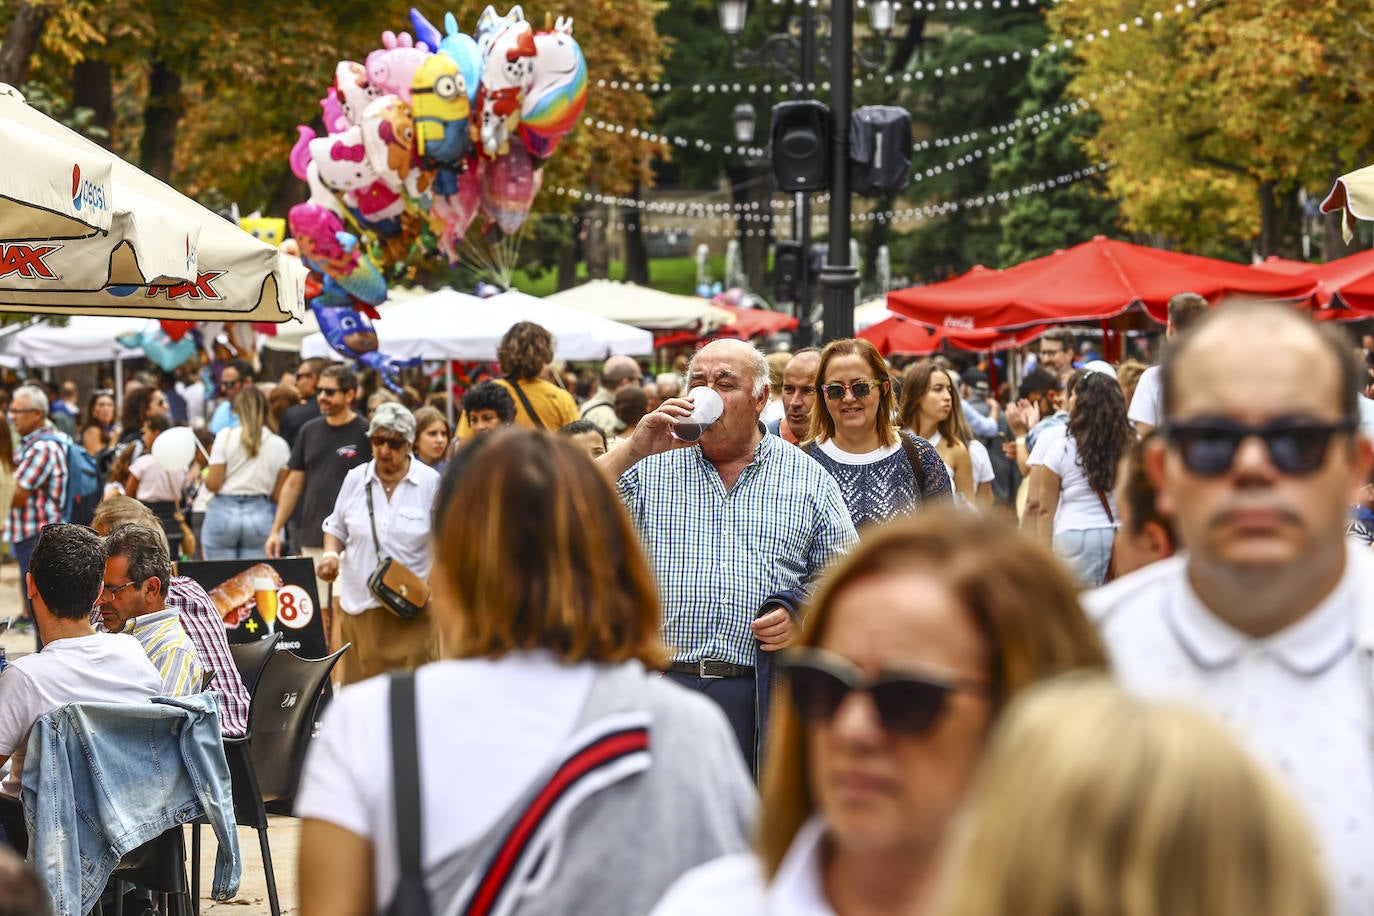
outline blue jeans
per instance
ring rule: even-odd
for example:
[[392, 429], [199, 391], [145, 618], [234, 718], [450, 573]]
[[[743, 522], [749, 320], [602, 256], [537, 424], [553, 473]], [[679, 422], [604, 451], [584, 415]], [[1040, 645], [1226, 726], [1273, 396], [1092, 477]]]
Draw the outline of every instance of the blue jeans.
[[202, 547], [204, 560], [223, 560], [259, 557], [264, 556], [264, 545], [269, 534], [274, 516], [274, 506], [265, 495], [239, 496], [218, 494], [212, 499], [205, 514]]
[[1094, 588], [1104, 584], [1109, 568], [1115, 531], [1113, 527], [1068, 530], [1053, 535], [1053, 549], [1083, 587]]

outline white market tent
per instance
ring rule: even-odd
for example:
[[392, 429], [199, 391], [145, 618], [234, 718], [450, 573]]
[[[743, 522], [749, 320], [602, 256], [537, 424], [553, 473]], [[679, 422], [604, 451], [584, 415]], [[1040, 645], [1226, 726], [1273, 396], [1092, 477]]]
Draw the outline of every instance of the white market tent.
[[[275, 334], [265, 335], [261, 338], [263, 348], [280, 352], [300, 353], [302, 359], [330, 355], [339, 360], [344, 358], [329, 349], [320, 334], [320, 328], [313, 310], [307, 308], [301, 320], [294, 320], [275, 325]], [[431, 294], [430, 290], [418, 286], [389, 288], [387, 301], [376, 307], [379, 315], [384, 317], [396, 304]], [[323, 349], [330, 352], [304, 352], [303, 342], [313, 335], [318, 337]]]
[[[653, 352], [653, 337], [650, 332], [573, 310], [514, 290], [486, 299], [443, 288], [428, 295], [384, 307], [376, 324], [379, 351], [395, 359], [494, 361], [499, 341], [516, 322], [530, 321], [545, 327], [555, 338], [555, 358], [566, 360], [603, 359], [610, 355], [639, 355]], [[302, 357], [326, 355], [330, 350], [321, 333], [306, 336], [301, 346]]]
[[32, 367], [45, 368], [137, 358], [144, 355], [141, 349], [125, 347], [116, 340], [119, 335], [140, 332], [148, 322], [140, 317], [72, 316], [65, 327], [55, 327], [41, 320], [0, 340], [0, 359], [10, 366], [22, 362]]
[[691, 330], [704, 333], [735, 322], [734, 315], [698, 297], [673, 294], [634, 284], [603, 280], [594, 280], [545, 297], [543, 301], [642, 328], [661, 330]]

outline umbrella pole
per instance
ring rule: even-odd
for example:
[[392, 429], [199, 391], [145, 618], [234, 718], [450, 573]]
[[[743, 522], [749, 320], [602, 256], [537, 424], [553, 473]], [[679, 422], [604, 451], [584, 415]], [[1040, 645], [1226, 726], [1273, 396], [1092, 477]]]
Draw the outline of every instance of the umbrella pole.
[[445, 366], [446, 392], [446, 399], [447, 419], [450, 431], [455, 428], [454, 396], [453, 392], [454, 382], [452, 363], [452, 359], [445, 359]]

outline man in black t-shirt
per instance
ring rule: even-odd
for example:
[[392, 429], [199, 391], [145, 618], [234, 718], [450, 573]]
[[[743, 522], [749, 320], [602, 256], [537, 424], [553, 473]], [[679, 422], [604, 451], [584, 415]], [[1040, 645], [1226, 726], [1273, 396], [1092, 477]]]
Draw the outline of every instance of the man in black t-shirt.
[[[302, 554], [318, 561], [323, 555], [322, 521], [332, 512], [344, 479], [349, 470], [370, 460], [372, 456], [366, 421], [353, 410], [357, 392], [357, 377], [351, 369], [340, 365], [332, 365], [321, 371], [315, 391], [322, 416], [305, 424], [297, 436], [287, 465], [289, 473], [282, 486], [271, 531], [265, 545], [268, 557], [280, 557], [282, 531], [300, 499], [302, 508], [298, 539]], [[327, 593], [326, 583], [317, 580], [321, 602]], [[331, 629], [331, 645], [335, 635]]]

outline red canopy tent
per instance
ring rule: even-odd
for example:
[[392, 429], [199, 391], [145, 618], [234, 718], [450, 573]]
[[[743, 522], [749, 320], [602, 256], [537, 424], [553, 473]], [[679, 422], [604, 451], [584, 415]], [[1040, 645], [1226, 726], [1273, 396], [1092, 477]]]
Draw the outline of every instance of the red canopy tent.
[[743, 308], [722, 303], [714, 303], [719, 307], [734, 314], [735, 320], [732, 324], [723, 326], [717, 329], [712, 336], [721, 337], [736, 337], [747, 340], [759, 336], [768, 336], [784, 330], [794, 330], [799, 324], [798, 318], [771, 310], [756, 308]]
[[1374, 251], [1365, 250], [1322, 264], [1315, 264], [1272, 256], [1255, 266], [1268, 272], [1279, 272], [1314, 280], [1317, 284], [1309, 300], [1318, 321], [1339, 320], [1356, 320], [1374, 316], [1374, 303], [1367, 292], [1374, 288]]
[[1156, 321], [1165, 321], [1167, 300], [1180, 291], [1193, 291], [1213, 301], [1229, 295], [1250, 295], [1284, 299], [1303, 299], [1312, 292], [1316, 281], [1225, 261], [1140, 246], [1099, 236], [1088, 242], [999, 271], [978, 268], [952, 280], [888, 293], [888, 309], [929, 325], [961, 330], [1018, 329], [1039, 324], [1103, 320], [1117, 316], [1139, 303]]
[[882, 355], [912, 355], [923, 356], [938, 352], [945, 343], [960, 349], [977, 352], [1005, 350], [1025, 344], [1044, 333], [1048, 326], [1039, 325], [1006, 333], [994, 330], [963, 332], [955, 332], [949, 329], [935, 328], [897, 316], [893, 316], [858, 332], [856, 336], [874, 344]]

